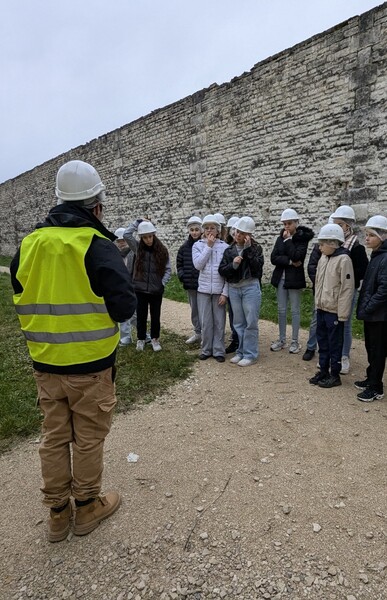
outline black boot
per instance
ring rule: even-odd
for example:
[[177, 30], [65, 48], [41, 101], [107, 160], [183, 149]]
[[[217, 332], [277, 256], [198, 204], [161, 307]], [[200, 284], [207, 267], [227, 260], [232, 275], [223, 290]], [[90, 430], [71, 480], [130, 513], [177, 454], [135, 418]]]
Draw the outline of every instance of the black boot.
[[227, 348], [225, 350], [226, 354], [234, 353], [238, 349], [239, 343], [234, 341], [231, 341], [231, 342]]

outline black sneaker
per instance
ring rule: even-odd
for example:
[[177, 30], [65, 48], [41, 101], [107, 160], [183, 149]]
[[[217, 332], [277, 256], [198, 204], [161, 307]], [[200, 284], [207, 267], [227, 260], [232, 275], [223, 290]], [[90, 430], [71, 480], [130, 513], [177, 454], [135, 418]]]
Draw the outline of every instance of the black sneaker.
[[364, 390], [369, 387], [369, 384], [368, 380], [364, 380], [362, 381], [356, 381], [355, 380], [354, 385], [357, 389]]
[[309, 379], [309, 383], [313, 385], [318, 385], [319, 382], [322, 381], [328, 377], [330, 376], [328, 375], [330, 374], [319, 371], [313, 376], [313, 377]]
[[315, 355], [315, 350], [306, 349], [302, 357], [302, 360], [307, 361], [308, 361], [312, 360]]
[[357, 395], [357, 399], [364, 402], [371, 402], [375, 400], [379, 400], [383, 399], [384, 395], [383, 393], [379, 393], [375, 391], [370, 388], [366, 388], [361, 392]]
[[220, 355], [214, 357], [216, 361], [220, 363], [224, 363], [225, 361], [225, 357]]
[[318, 386], [324, 388], [330, 388], [342, 385], [341, 381], [340, 376], [329, 375], [324, 379], [323, 379], [318, 382]]
[[225, 350], [225, 353], [228, 354], [236, 352], [239, 346], [239, 343], [234, 341], [232, 341], [227, 347]]
[[212, 357], [210, 356], [212, 355], [207, 355], [202, 353], [202, 354], [199, 355], [199, 360], [206, 360]]

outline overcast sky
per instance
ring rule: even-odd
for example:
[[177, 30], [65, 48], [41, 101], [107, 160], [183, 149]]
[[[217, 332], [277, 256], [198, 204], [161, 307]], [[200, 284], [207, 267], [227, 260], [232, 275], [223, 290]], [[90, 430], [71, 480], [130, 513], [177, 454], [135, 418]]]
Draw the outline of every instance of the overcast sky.
[[363, 0], [109, 0], [3, 0], [0, 12], [0, 101], [0, 183], [56, 156], [214, 83], [224, 83], [250, 69], [260, 61], [352, 17], [380, 5], [381, 1]]

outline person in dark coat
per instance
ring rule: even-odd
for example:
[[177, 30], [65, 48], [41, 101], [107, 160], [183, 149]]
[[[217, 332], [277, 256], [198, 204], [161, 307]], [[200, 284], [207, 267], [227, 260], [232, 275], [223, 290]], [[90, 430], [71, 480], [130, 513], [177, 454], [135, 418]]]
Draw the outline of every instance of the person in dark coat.
[[201, 329], [198, 311], [197, 300], [197, 295], [199, 271], [194, 267], [192, 259], [192, 247], [195, 242], [200, 239], [202, 232], [202, 219], [197, 216], [193, 216], [188, 219], [187, 225], [188, 233], [188, 237], [184, 244], [179, 248], [176, 259], [176, 268], [178, 277], [187, 293], [191, 310], [191, 321], [193, 326], [194, 332], [185, 342], [189, 345], [201, 342]]
[[355, 382], [355, 387], [361, 391], [356, 395], [359, 400], [365, 402], [370, 402], [384, 397], [383, 384], [383, 377], [387, 352], [387, 218], [379, 214], [370, 218], [366, 224], [366, 246], [372, 250], [371, 258], [366, 270], [357, 305], [357, 318], [364, 321], [364, 335], [368, 361], [365, 380]]
[[304, 262], [309, 242], [313, 238], [314, 234], [310, 228], [299, 225], [299, 218], [297, 212], [292, 209], [285, 209], [281, 216], [283, 227], [276, 241], [271, 254], [271, 262], [275, 267], [272, 275], [271, 282], [277, 289], [279, 332], [279, 339], [271, 344], [271, 351], [279, 351], [287, 346], [286, 337], [287, 305], [290, 300], [292, 321], [292, 339], [289, 349], [289, 353], [299, 353], [301, 346], [298, 341], [300, 322], [300, 312], [301, 292], [306, 286], [304, 267]]
[[[314, 358], [317, 347], [317, 338], [316, 334], [317, 326], [317, 314], [316, 307], [314, 306], [311, 320], [309, 328], [309, 335], [306, 349], [302, 357], [303, 361], [309, 361]], [[318, 262], [322, 254], [318, 243], [314, 245], [310, 255], [307, 267], [308, 276], [312, 283], [313, 296], [315, 291], [315, 281], [318, 263]]]
[[[161, 325], [160, 321], [162, 300], [165, 287], [171, 276], [171, 268], [168, 250], [156, 235], [156, 228], [149, 220], [139, 218], [129, 225], [122, 235], [135, 255], [133, 266], [133, 273], [132, 280], [137, 299], [137, 340], [136, 351], [143, 351], [146, 344], [148, 311], [150, 315], [150, 332], [152, 349], [156, 352], [161, 351], [162, 347], [159, 340]], [[139, 237], [139, 242], [134, 236], [135, 231]]]

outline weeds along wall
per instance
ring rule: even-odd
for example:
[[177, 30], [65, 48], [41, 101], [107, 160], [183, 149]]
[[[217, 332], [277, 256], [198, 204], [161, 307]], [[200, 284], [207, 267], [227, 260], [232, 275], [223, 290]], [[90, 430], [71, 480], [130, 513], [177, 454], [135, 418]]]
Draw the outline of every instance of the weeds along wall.
[[259, 63], [248, 72], [223, 85], [216, 84], [76, 148], [0, 185], [0, 205], [1, 211], [0, 254], [13, 254], [21, 240], [56, 202], [54, 191], [56, 171], [65, 162], [76, 157], [96, 166], [107, 188], [106, 224], [112, 229], [125, 225], [135, 218], [146, 216], [157, 226], [159, 236], [170, 249], [173, 257], [186, 235], [185, 224], [190, 215], [221, 211], [226, 216], [248, 214], [257, 222], [257, 238], [264, 248], [267, 275], [270, 270], [270, 251], [280, 227], [279, 218], [283, 208], [292, 207], [301, 215], [301, 222], [316, 232], [338, 205], [347, 203], [353, 205], [360, 225], [369, 215], [387, 212], [387, 2], [380, 6]]

